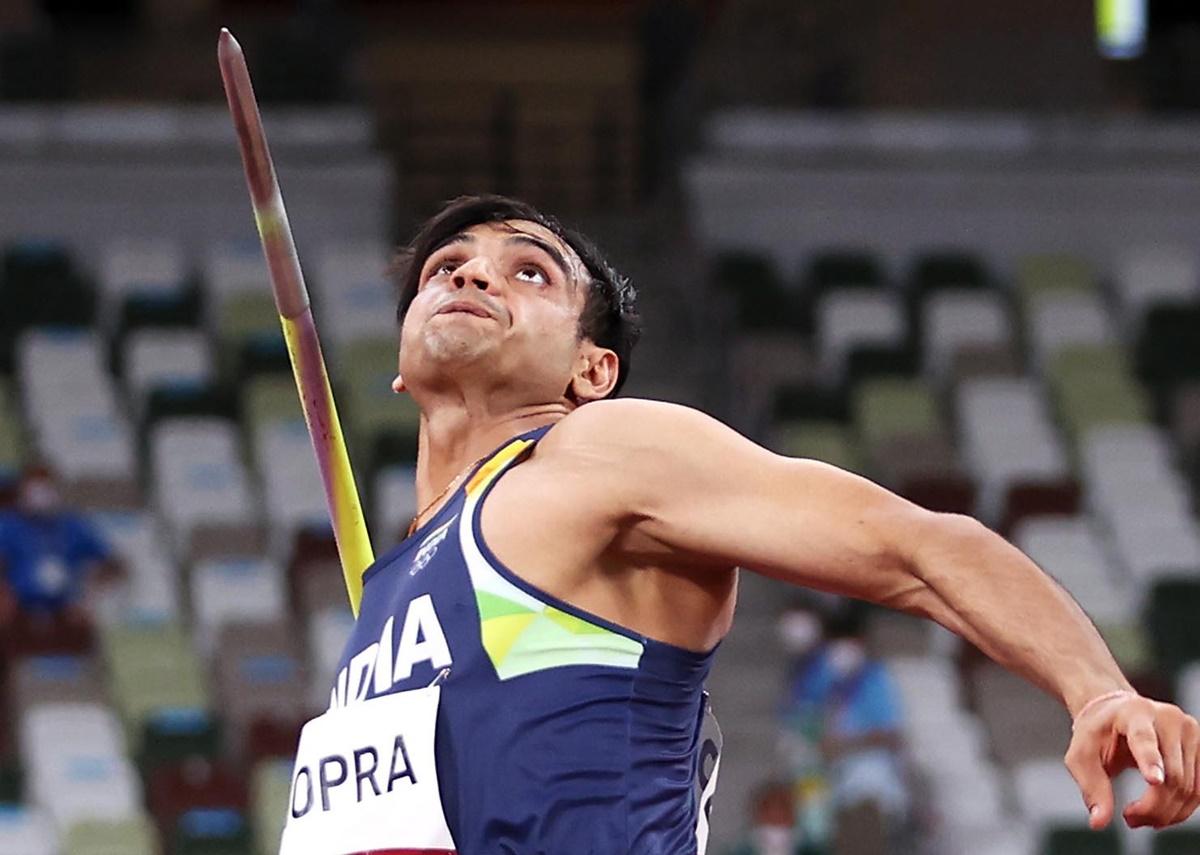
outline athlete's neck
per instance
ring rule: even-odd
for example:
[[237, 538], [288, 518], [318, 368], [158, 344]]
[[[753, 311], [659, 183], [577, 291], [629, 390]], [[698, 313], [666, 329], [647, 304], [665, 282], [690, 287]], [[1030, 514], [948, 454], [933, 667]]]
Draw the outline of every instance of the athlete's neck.
[[458, 402], [454, 405], [428, 407], [422, 411], [416, 477], [417, 507], [422, 508], [432, 502], [469, 468], [507, 440], [522, 433], [557, 422], [573, 409], [565, 401], [520, 407], [496, 413], [473, 409]]

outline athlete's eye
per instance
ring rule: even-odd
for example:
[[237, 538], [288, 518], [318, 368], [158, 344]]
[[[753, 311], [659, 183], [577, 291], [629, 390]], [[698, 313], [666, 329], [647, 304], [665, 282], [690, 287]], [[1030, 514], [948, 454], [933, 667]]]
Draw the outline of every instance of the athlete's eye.
[[459, 267], [458, 262], [452, 261], [441, 261], [430, 272], [430, 276], [448, 275], [453, 273]]
[[527, 265], [517, 270], [516, 274], [516, 278], [521, 281], [530, 282], [543, 285], [548, 283], [549, 279], [543, 270], [535, 266]]

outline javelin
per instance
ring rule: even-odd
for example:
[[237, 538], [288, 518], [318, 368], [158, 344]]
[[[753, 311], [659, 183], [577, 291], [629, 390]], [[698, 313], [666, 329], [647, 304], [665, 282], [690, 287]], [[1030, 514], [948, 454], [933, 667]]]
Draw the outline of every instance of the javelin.
[[228, 29], [222, 28], [219, 39], [218, 56], [223, 83], [236, 132], [257, 228], [260, 237], [305, 419], [318, 463], [347, 590], [354, 615], [358, 615], [362, 594], [362, 573], [375, 561], [312, 315], [310, 303], [242, 49]]

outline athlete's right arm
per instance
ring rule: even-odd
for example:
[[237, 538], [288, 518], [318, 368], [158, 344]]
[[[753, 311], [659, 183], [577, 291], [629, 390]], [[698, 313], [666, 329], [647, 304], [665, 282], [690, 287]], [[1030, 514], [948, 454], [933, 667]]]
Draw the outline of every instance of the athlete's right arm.
[[[1090, 621], [1068, 594], [1016, 548], [970, 517], [929, 512], [868, 480], [820, 462], [782, 457], [759, 447], [713, 419], [688, 408], [643, 401], [621, 400], [586, 405], [561, 424], [555, 441], [584, 449], [604, 496], [623, 517], [624, 539], [630, 549], [667, 550], [705, 566], [744, 566], [793, 583], [875, 602], [932, 618], [976, 644], [997, 661], [1055, 694], [1075, 717], [1094, 698], [1131, 688]], [[1114, 745], [1127, 745], [1143, 775], [1153, 784], [1164, 767], [1168, 786], [1155, 786], [1125, 813], [1131, 824], [1165, 824], [1182, 820], [1200, 804], [1200, 724], [1174, 707], [1132, 695], [1090, 708], [1080, 723], [1069, 763], [1099, 826], [1112, 816], [1112, 795], [1106, 772], [1115, 768]]]

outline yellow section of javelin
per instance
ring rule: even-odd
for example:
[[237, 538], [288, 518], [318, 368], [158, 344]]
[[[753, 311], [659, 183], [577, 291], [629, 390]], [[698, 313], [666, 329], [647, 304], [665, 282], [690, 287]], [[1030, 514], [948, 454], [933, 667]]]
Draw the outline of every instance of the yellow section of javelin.
[[[322, 389], [305, 389], [300, 368], [302, 357], [299, 351], [299, 327], [295, 320], [280, 316], [295, 379], [306, 421], [318, 457], [328, 460], [331, 484], [326, 484], [327, 497], [331, 502], [330, 512], [345, 582], [353, 614], [358, 617], [363, 587], [362, 574], [375, 561], [346, 446], [323, 361], [321, 365]], [[314, 423], [324, 414], [329, 427], [327, 434], [314, 432]]]

